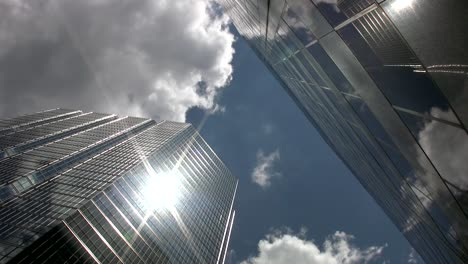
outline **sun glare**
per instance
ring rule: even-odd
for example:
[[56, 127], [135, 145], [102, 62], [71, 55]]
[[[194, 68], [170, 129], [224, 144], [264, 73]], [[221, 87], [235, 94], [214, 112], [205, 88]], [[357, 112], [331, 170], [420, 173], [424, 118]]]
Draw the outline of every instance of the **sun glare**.
[[151, 170], [150, 176], [145, 187], [144, 194], [144, 202], [146, 207], [148, 211], [153, 211], [173, 208], [176, 204], [181, 195], [180, 174], [178, 171], [163, 172], [157, 173]]
[[405, 9], [409, 7], [412, 7], [414, 0], [395, 0], [391, 5], [394, 10], [398, 12], [399, 11], [403, 11], [401, 10]]

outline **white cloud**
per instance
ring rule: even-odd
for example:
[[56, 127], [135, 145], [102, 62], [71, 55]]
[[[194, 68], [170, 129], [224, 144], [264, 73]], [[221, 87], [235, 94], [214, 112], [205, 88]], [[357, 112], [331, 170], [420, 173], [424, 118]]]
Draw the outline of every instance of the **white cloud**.
[[276, 161], [280, 160], [280, 153], [278, 149], [266, 155], [262, 150], [257, 151], [256, 161], [256, 165], [250, 178], [256, 183], [263, 188], [270, 187], [272, 178], [277, 177], [281, 175], [280, 173], [274, 170], [274, 165]]
[[297, 235], [277, 231], [272, 234], [267, 235], [265, 239], [260, 240], [258, 244], [258, 255], [244, 260], [241, 264], [336, 264], [344, 264], [367, 263], [380, 257], [385, 246], [373, 246], [363, 249], [361, 249], [350, 243], [354, 237], [343, 232], [338, 231], [326, 239], [322, 247], [318, 246], [314, 241], [307, 240], [303, 231]]
[[138, 1], [126, 0], [0, 0], [0, 117], [58, 106], [116, 113], [124, 115], [143, 115], [157, 118], [184, 121], [187, 108], [198, 106], [208, 109], [222, 109], [215, 103], [216, 95], [230, 80], [232, 71], [233, 42], [235, 37], [227, 29], [228, 20], [226, 16], [216, 14], [210, 0], [144, 0]]

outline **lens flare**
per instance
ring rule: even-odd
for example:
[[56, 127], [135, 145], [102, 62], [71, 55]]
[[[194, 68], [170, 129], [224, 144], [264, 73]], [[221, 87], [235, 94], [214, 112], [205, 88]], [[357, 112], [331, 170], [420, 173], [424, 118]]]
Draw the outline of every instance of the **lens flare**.
[[159, 210], [170, 209], [174, 207], [179, 199], [181, 194], [181, 182], [180, 184], [181, 177], [178, 171], [161, 172], [157, 173], [150, 169], [150, 176], [147, 181], [143, 192], [144, 196], [144, 202], [145, 206], [148, 211], [155, 211]]
[[392, 3], [391, 7], [396, 11], [401, 11], [409, 7], [412, 7], [414, 0], [396, 0]]

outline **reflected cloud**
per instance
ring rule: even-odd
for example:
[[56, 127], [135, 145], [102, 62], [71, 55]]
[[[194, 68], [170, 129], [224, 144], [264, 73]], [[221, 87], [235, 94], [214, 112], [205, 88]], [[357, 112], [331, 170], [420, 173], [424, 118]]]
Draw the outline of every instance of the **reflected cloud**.
[[[468, 179], [465, 174], [468, 170], [468, 164], [465, 159], [468, 155], [468, 144], [467, 135], [464, 130], [436, 121], [430, 121], [424, 125], [418, 135], [418, 141], [428, 157], [431, 159], [438, 170], [443, 177], [452, 184], [463, 190], [468, 190]], [[434, 107], [430, 112], [431, 115], [436, 117], [449, 119], [451, 115], [447, 112]]]
[[[305, 45], [316, 39], [315, 38], [314, 34], [310, 31], [309, 26], [306, 26], [307, 22], [307, 17], [311, 15], [310, 12], [311, 7], [306, 5], [300, 1], [295, 2], [291, 3], [286, 7], [284, 18], [286, 22], [291, 28], [294, 32], [297, 38]], [[280, 34], [283, 32], [279, 30], [278, 33]], [[308, 5], [312, 5], [310, 2]]]
[[[468, 170], [468, 165], [465, 158], [468, 154], [468, 142], [465, 130], [434, 120], [424, 122], [419, 130], [413, 132], [417, 138], [419, 145], [415, 144], [416, 158], [420, 165], [423, 171], [415, 172], [416, 180], [406, 179], [410, 184], [411, 188], [423, 206], [416, 203], [411, 205], [412, 210], [403, 226], [403, 233], [413, 232], [417, 232], [417, 226], [425, 222], [430, 223], [434, 221], [438, 224], [445, 237], [452, 241], [457, 241], [463, 245], [467, 245], [467, 231], [462, 227], [466, 226], [466, 219], [459, 207], [448, 190], [447, 185], [463, 207], [463, 202], [468, 186], [468, 180], [465, 175]], [[452, 113], [438, 108], [432, 108], [429, 115], [443, 119], [448, 119]], [[436, 172], [430, 172], [433, 165], [442, 177], [442, 181]], [[402, 195], [406, 196], [403, 186], [401, 187]], [[432, 219], [428, 218], [427, 213], [429, 213]], [[431, 166], [428, 162], [428, 157], [432, 164]], [[417, 151], [421, 148], [425, 152]], [[430, 196], [426, 194], [428, 189]]]

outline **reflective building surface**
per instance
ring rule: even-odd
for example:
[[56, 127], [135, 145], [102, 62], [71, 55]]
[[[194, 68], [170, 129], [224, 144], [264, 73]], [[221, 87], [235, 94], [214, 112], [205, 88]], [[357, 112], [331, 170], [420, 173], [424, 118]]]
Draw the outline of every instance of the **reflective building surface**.
[[150, 119], [127, 117], [62, 109], [55, 109], [20, 117], [0, 121], [0, 263], [224, 263], [234, 216], [233, 202], [237, 186], [237, 180], [192, 126], [188, 124], [164, 121], [157, 123]]
[[221, 0], [224, 10], [232, 19], [236, 28], [267, 66], [328, 143], [346, 164], [424, 259], [427, 263], [468, 263], [468, 140], [466, 128], [468, 124], [468, 21], [468, 1], [461, 0]]

